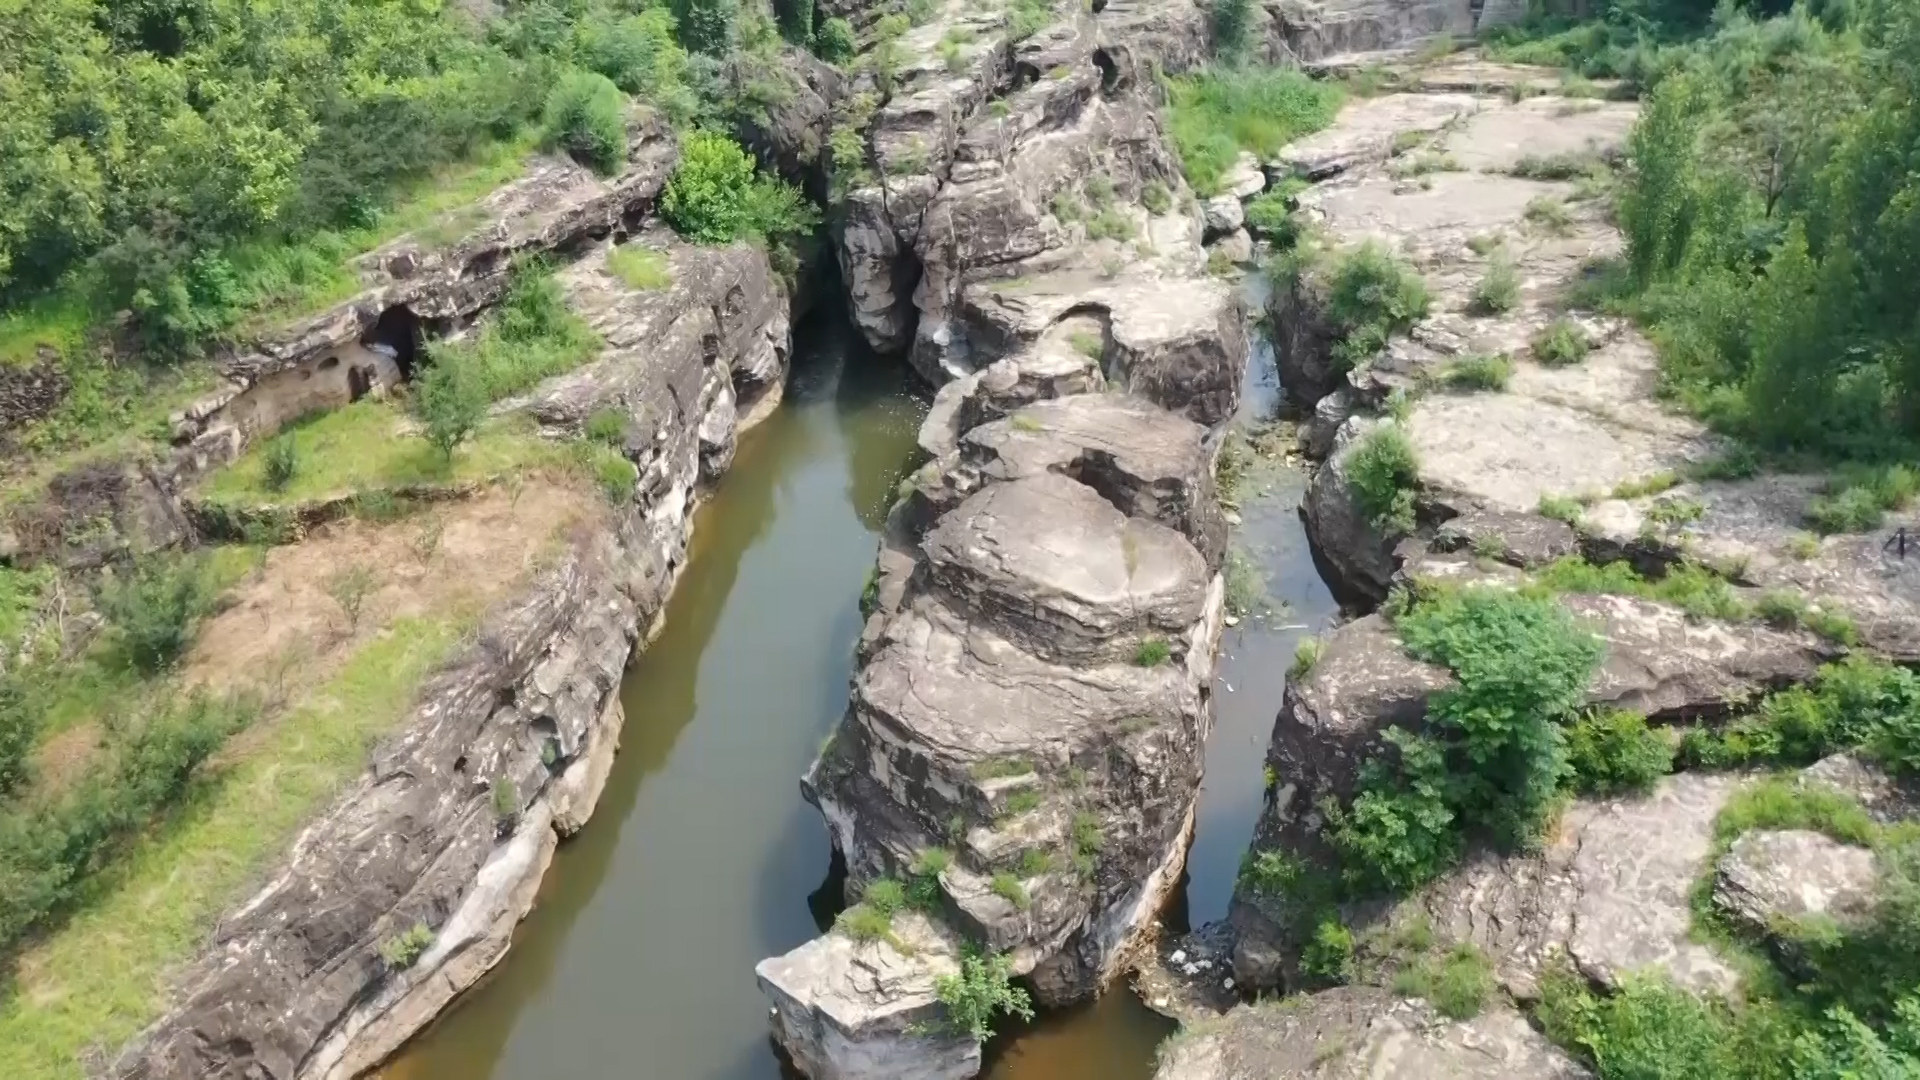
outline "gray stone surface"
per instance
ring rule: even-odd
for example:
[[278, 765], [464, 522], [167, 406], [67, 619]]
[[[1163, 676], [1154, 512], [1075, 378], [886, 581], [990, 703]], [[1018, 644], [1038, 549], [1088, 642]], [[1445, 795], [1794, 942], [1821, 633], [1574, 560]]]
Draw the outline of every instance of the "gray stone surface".
[[1590, 1075], [1510, 1007], [1496, 1003], [1471, 1020], [1449, 1021], [1424, 1004], [1370, 988], [1344, 987], [1278, 1002], [1238, 1006], [1219, 1019], [1177, 1036], [1163, 1052], [1155, 1080], [1467, 1080], [1573, 1080]]
[[1736, 924], [1762, 935], [1776, 934], [1781, 924], [1816, 918], [1830, 921], [1844, 928], [1858, 928], [1872, 920], [1880, 869], [1873, 851], [1840, 842], [1808, 830], [1758, 830], [1741, 835], [1719, 862], [1713, 888], [1713, 904]]

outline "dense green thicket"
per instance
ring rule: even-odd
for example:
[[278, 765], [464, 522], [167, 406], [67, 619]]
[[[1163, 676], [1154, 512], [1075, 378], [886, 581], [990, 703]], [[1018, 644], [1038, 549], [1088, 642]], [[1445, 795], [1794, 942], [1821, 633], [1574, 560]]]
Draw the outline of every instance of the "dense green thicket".
[[1188, 180], [1199, 195], [1217, 195], [1221, 181], [1242, 151], [1248, 151], [1267, 161], [1288, 142], [1330, 124], [1343, 96], [1339, 88], [1292, 70], [1225, 67], [1170, 82], [1169, 130]]
[[252, 705], [197, 696], [180, 701], [154, 704], [144, 717], [127, 718], [113, 725], [108, 758], [50, 801], [0, 806], [0, 950], [4, 950], [28, 931], [78, 898], [87, 880], [116, 845], [143, 830], [157, 812], [179, 800], [196, 768], [254, 715]]
[[778, 180], [756, 176], [753, 160], [731, 138], [710, 132], [695, 132], [682, 140], [682, 158], [661, 200], [661, 212], [681, 233], [701, 243], [726, 243], [746, 236], [778, 239], [806, 233], [818, 224], [818, 215], [795, 188]]
[[1777, 3], [1711, 13], [1704, 4], [1673, 2], [1610, 5], [1607, 20], [1511, 47], [1516, 57], [1578, 61], [1590, 74], [1624, 74], [1650, 92], [1630, 141], [1631, 163], [1619, 196], [1618, 217], [1628, 242], [1628, 260], [1614, 297], [1648, 324], [1661, 350], [1668, 389], [1722, 428], [1773, 449], [1872, 459], [1910, 452], [1920, 421], [1920, 196], [1920, 6], [1904, 0], [1864, 0], [1782, 11]]
[[8, 336], [130, 309], [145, 343], [164, 352], [190, 351], [255, 311], [340, 286], [342, 260], [392, 234], [387, 218], [400, 199], [445, 168], [535, 135], [604, 171], [616, 169], [624, 156], [627, 98], [646, 100], [681, 122], [720, 123], [751, 94], [726, 87], [716, 56], [767, 19], [747, 19], [727, 0], [507, 0], [485, 24], [440, 3], [332, 4], [311, 0], [242, 4], [228, 0], [155, 0], [117, 5], [94, 0], [50, 0], [6, 12], [0, 43], [0, 270], [0, 312], [26, 312]]
[[1422, 732], [1393, 728], [1385, 734], [1395, 752], [1367, 762], [1351, 805], [1325, 807], [1348, 874], [1355, 883], [1398, 891], [1417, 886], [1450, 867], [1469, 831], [1510, 847], [1536, 840], [1569, 769], [1564, 725], [1573, 720], [1602, 652], [1599, 642], [1550, 598], [1488, 589], [1444, 591], [1399, 616], [1397, 629], [1412, 655], [1450, 668], [1458, 685], [1433, 697]]

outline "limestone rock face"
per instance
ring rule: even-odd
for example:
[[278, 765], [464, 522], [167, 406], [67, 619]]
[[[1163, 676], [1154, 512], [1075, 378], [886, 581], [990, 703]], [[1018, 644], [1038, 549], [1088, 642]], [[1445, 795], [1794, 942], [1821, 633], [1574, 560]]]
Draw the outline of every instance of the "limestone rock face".
[[1807, 830], [1759, 831], [1743, 834], [1720, 861], [1712, 895], [1718, 909], [1738, 923], [1761, 935], [1774, 932], [1780, 921], [1824, 916], [1844, 926], [1860, 926], [1872, 917], [1879, 872], [1878, 861], [1874, 853]]
[[1528, 1024], [1522, 1014], [1502, 1004], [1466, 1021], [1449, 1021], [1425, 1005], [1370, 988], [1343, 987], [1269, 1005], [1241, 1005], [1193, 1034], [1180, 1037], [1163, 1056], [1155, 1080], [1427, 1080], [1438, 1077], [1490, 1080], [1576, 1080], [1590, 1074]]
[[[597, 253], [560, 274], [569, 304], [607, 338], [601, 356], [502, 408], [523, 410], [554, 431], [574, 431], [594, 411], [620, 408], [632, 424], [625, 450], [640, 476], [634, 499], [573, 539], [558, 564], [485, 619], [473, 643], [430, 682], [396, 736], [375, 751], [369, 772], [313, 824], [260, 890], [220, 924], [206, 950], [179, 979], [171, 1010], [123, 1051], [110, 1072], [128, 1080], [228, 1078], [346, 1080], [370, 1071], [503, 957], [561, 836], [578, 830], [592, 812], [612, 763], [622, 721], [618, 684], [641, 634], [661, 613], [686, 548], [697, 493], [729, 459], [734, 431], [777, 399], [787, 357], [787, 303], [759, 251], [686, 247], [656, 236], [675, 277], [669, 290], [635, 293], [606, 272]], [[380, 944], [419, 923], [435, 932], [432, 947], [406, 970], [390, 970], [379, 954]], [[509, 780], [520, 801], [510, 821], [501, 821], [491, 795], [496, 780]]]

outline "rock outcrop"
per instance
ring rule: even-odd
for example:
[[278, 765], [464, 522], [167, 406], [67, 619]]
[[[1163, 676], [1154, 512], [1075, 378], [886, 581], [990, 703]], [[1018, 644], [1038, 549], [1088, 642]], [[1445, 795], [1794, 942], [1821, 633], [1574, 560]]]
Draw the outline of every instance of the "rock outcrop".
[[[1178, 882], [1192, 830], [1223, 600], [1225, 526], [1211, 476], [1217, 428], [1233, 411], [1248, 351], [1242, 306], [1230, 288], [1204, 275], [1199, 216], [1130, 205], [1150, 181], [1183, 190], [1142, 74], [1155, 58], [1176, 69], [1195, 55], [1203, 28], [1196, 10], [1178, 2], [1146, 12], [1119, 5], [1045, 29], [1013, 50], [931, 71], [912, 60], [871, 130], [886, 182], [850, 195], [841, 248], [857, 322], [876, 345], [911, 348], [914, 367], [941, 386], [920, 437], [932, 460], [908, 481], [884, 539], [848, 715], [802, 783], [825, 817], [855, 898], [880, 878], [914, 879], [949, 945], [904, 952], [886, 938], [855, 945], [841, 930], [759, 966], [779, 1041], [814, 1080], [939, 1075], [956, 1066], [951, 1039], [918, 1018], [947, 954], [966, 941], [1004, 955], [1045, 1006], [1087, 999], [1121, 974]], [[1152, 246], [1143, 252], [1056, 217], [1047, 206], [1090, 174], [1108, 179], [1085, 194]], [[909, 50], [987, 18], [955, 4], [907, 40]]]
[[1737, 839], [1718, 865], [1713, 891], [1714, 905], [1742, 928], [1762, 936], [1774, 932], [1781, 924], [1822, 917], [1842, 927], [1856, 928], [1870, 921], [1874, 911], [1880, 868], [1875, 853], [1808, 830], [1764, 830], [1748, 833]]
[[1575, 1080], [1591, 1074], [1533, 1029], [1521, 1014], [1507, 1006], [1494, 1007], [1468, 1020], [1448, 1020], [1426, 1005], [1371, 988], [1337, 988], [1272, 1004], [1242, 1005], [1196, 1031], [1182, 1034], [1164, 1050], [1155, 1080], [1428, 1080], [1439, 1077], [1488, 1080]]
[[[595, 526], [572, 535], [556, 566], [537, 575], [519, 597], [488, 616], [471, 645], [429, 684], [398, 734], [378, 750], [366, 775], [303, 833], [293, 852], [261, 889], [221, 923], [206, 951], [180, 979], [173, 1008], [119, 1056], [113, 1075], [144, 1080], [226, 1077], [348, 1080], [374, 1067], [503, 957], [560, 838], [580, 828], [594, 809], [621, 735], [619, 682], [631, 653], [660, 616], [686, 550], [697, 494], [730, 462], [734, 432], [778, 398], [787, 358], [787, 299], [761, 252], [749, 247], [693, 248], [650, 232], [641, 240], [666, 252], [673, 281], [660, 291], [635, 292], [606, 271], [598, 253], [561, 272], [569, 302], [607, 341], [599, 357], [512, 403], [558, 435], [575, 431], [594, 412], [618, 408], [631, 421], [625, 452], [640, 474], [633, 500], [604, 511]], [[418, 925], [432, 932], [431, 945], [402, 969], [383, 957], [382, 946]]]

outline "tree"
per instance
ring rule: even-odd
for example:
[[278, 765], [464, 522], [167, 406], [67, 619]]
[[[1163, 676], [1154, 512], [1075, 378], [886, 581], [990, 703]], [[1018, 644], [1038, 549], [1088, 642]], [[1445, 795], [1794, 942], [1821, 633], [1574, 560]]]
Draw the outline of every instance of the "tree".
[[415, 386], [416, 411], [424, 424], [426, 437], [450, 463], [457, 446], [485, 419], [489, 402], [483, 381], [459, 351], [442, 346], [428, 345], [430, 364]]
[[1214, 50], [1215, 55], [1224, 59], [1235, 60], [1244, 56], [1248, 50], [1253, 10], [1252, 0], [1216, 0], [1213, 12]]
[[598, 73], [577, 71], [567, 74], [548, 96], [544, 114], [545, 141], [549, 147], [559, 149], [604, 174], [617, 173], [625, 162], [627, 147], [625, 124], [626, 104], [619, 88], [607, 77]]

